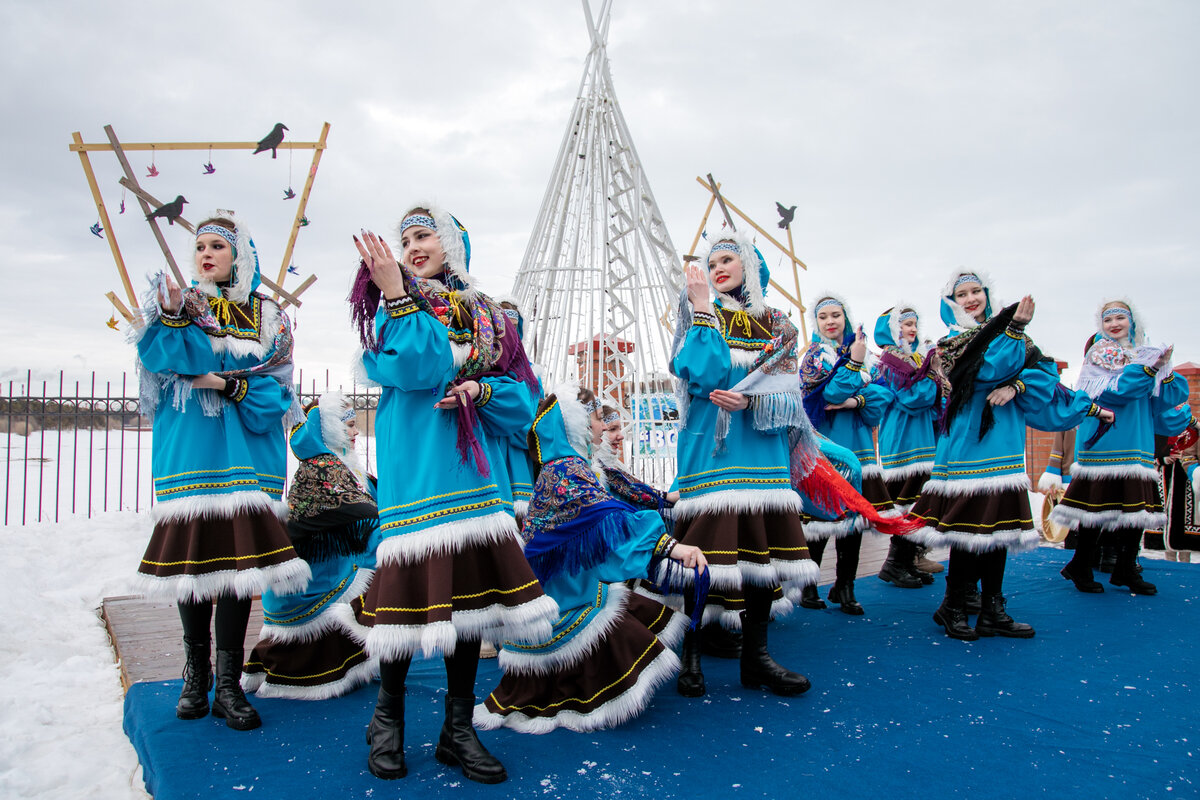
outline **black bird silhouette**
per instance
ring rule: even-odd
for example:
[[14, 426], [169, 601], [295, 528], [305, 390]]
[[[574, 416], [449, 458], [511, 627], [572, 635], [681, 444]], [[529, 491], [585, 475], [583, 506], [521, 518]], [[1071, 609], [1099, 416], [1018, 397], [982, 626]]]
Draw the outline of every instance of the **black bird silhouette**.
[[778, 228], [785, 229], [790, 225], [793, 220], [797, 206], [793, 205], [789, 208], [785, 208], [781, 203], [777, 202], [777, 209], [781, 219], [778, 224]]
[[255, 154], [269, 150], [272, 152], [272, 158], [275, 159], [277, 155], [275, 151], [284, 138], [283, 130], [290, 130], [282, 123], [277, 123], [269, 134], [257, 143], [257, 148], [252, 152]]
[[175, 200], [161, 206], [146, 216], [147, 221], [157, 217], [167, 219], [169, 224], [173, 225], [175, 219], [179, 218], [183, 211], [183, 205], [187, 202], [183, 196], [179, 195]]

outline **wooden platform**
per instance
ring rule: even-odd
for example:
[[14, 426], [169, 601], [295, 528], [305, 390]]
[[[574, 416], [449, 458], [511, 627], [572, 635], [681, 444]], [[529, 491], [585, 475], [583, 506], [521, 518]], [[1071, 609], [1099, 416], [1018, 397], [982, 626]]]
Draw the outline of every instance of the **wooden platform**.
[[[123, 686], [126, 690], [135, 682], [170, 680], [180, 677], [183, 668], [182, 629], [175, 603], [146, 599], [140, 596], [122, 596], [103, 599], [101, 615], [106, 625], [120, 669]], [[870, 534], [864, 537], [857, 574], [859, 578], [874, 578], [886, 557], [888, 542], [885, 537]], [[253, 604], [244, 649], [248, 654], [257, 641], [263, 618], [261, 606], [256, 597]], [[830, 543], [823, 558], [820, 585], [832, 584], [834, 578], [836, 559], [835, 547]], [[930, 552], [930, 558], [944, 562], [948, 556], [948, 548]]]

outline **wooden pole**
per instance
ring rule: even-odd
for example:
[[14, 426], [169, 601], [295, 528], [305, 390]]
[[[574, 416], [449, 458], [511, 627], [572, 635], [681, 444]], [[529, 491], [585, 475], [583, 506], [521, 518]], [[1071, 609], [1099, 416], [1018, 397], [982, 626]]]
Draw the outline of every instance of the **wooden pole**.
[[711, 173], [707, 174], [708, 183], [708, 187], [718, 202], [727, 224], [731, 230], [736, 231], [736, 226], [731, 217], [729, 211], [717, 185]]
[[[158, 143], [144, 142], [123, 144], [121, 148], [127, 152], [136, 151], [192, 151], [213, 149], [214, 150], [254, 150], [259, 142], [200, 142], [184, 143], [178, 142]], [[68, 147], [72, 152], [104, 152], [113, 150], [111, 144], [99, 143], [85, 143], [80, 139]], [[323, 142], [306, 142], [286, 141], [278, 144], [277, 149], [286, 150], [308, 150], [323, 149]]]
[[[180, 269], [158, 225], [156, 218], [148, 218], [155, 209], [151, 208], [140, 192], [135, 189], [134, 193], [158, 243], [163, 254], [179, 286], [184, 287], [186, 282]], [[114, 152], [128, 180], [134, 187], [138, 187], [137, 180], [112, 126], [107, 124], [104, 129]]]
[[129, 323], [140, 327], [141, 323], [140, 319], [136, 318], [132, 312], [128, 308], [117, 296], [114, 292], [110, 291], [105, 295], [110, 301], [116, 309], [126, 320]]
[[[777, 240], [759, 226], [749, 217], [738, 208], [731, 202], [722, 200], [722, 205], [727, 207], [744, 220], [760, 234], [763, 236], [782, 252], [788, 253], [790, 258], [799, 266], [807, 271], [808, 267], [802, 260], [795, 256]], [[706, 188], [710, 188], [708, 183], [703, 178], [697, 177], [696, 181]]]
[[265, 275], [262, 275], [260, 270], [260, 282], [270, 290], [275, 293], [276, 297], [282, 296], [286, 301], [299, 307], [301, 303], [297, 297], [292, 294], [287, 292], [281, 287]]
[[[145, 202], [157, 208], [162, 205], [161, 201], [148, 192], [135, 182], [133, 182], [126, 178], [121, 178], [118, 183], [128, 189], [140, 200]], [[195, 233], [195, 226], [182, 216], [175, 218], [174, 222], [180, 225], [190, 233]]]
[[[276, 283], [281, 287], [286, 280], [287, 268], [290, 262], [300, 227], [321, 157], [326, 147], [327, 136], [331, 126], [329, 122], [325, 122], [315, 149], [311, 166], [300, 198], [291, 232], [287, 243]], [[277, 292], [276, 299], [280, 296]]]
[[298, 299], [293, 300], [293, 298], [297, 298], [318, 279], [315, 275], [310, 275], [289, 295], [281, 291], [280, 294], [284, 296], [284, 301], [280, 304], [282, 309], [286, 309], [289, 304], [293, 304], [297, 307], [300, 307], [301, 303]]
[[[80, 151], [81, 164], [94, 199], [101, 223], [107, 233], [106, 238], [117, 266], [119, 275], [132, 307], [136, 309], [138, 305], [138, 300], [134, 291], [113, 231], [110, 220], [91, 165], [90, 160], [86, 152]], [[80, 132], [74, 132], [72, 136], [77, 145], [82, 143], [82, 138]]]

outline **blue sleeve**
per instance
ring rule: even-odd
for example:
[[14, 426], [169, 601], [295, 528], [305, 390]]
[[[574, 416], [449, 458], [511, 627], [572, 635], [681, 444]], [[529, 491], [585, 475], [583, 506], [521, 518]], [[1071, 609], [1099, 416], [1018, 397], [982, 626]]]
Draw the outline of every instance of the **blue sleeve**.
[[862, 404], [856, 411], [862, 423], [867, 427], [872, 428], [878, 426], [886, 409], [892, 400], [893, 395], [887, 388], [881, 385], [872, 383], [862, 387], [859, 395], [862, 399]]
[[273, 378], [256, 375], [243, 379], [246, 383], [245, 391], [232, 399], [239, 417], [246, 428], [255, 433], [261, 434], [280, 427], [282, 419], [292, 401], [290, 391]]
[[639, 511], [628, 515], [625, 519], [626, 528], [629, 534], [625, 540], [610, 550], [609, 556], [598, 571], [598, 578], [605, 582], [614, 582], [643, 577], [647, 575], [650, 562], [660, 538], [666, 534], [665, 526], [660, 516], [654, 511]]
[[1009, 328], [989, 343], [984, 355], [983, 363], [976, 377], [977, 384], [994, 384], [1001, 384], [1016, 376], [1022, 371], [1026, 358], [1026, 346], [1024, 337]]
[[1190, 424], [1194, 422], [1194, 415], [1188, 404], [1189, 394], [1188, 384], [1185, 378], [1177, 373], [1173, 373], [1161, 383], [1160, 395], [1152, 398], [1151, 408], [1156, 434], [1168, 436], [1178, 435]]
[[934, 405], [937, 395], [937, 386], [934, 380], [927, 378], [918, 381], [907, 389], [892, 388], [892, 403], [895, 408], [910, 415], [917, 415], [925, 412]]
[[868, 376], [864, 371], [862, 366], [853, 362], [848, 362], [836, 371], [824, 388], [823, 393], [826, 402], [830, 404], [838, 404], [852, 397], [862, 393]]
[[363, 361], [368, 377], [382, 386], [396, 388], [405, 391], [442, 391], [453, 376], [454, 361], [447, 330], [443, 324], [430, 314], [421, 312], [409, 298], [397, 311], [381, 307], [376, 318], [377, 337], [380, 347], [378, 352], [364, 352]]
[[730, 384], [731, 361], [729, 348], [716, 325], [714, 316], [701, 312], [695, 312], [693, 323], [686, 335], [682, 346], [671, 362], [672, 373], [689, 384], [689, 394], [696, 396], [706, 396], [715, 389], [727, 389]]
[[[476, 402], [476, 407], [485, 432], [490, 435], [500, 438], [506, 438], [527, 430], [533, 420], [536, 408], [525, 383], [512, 378], [501, 376], [480, 379], [481, 393]], [[519, 446], [525, 447], [525, 440], [520, 440]]]
[[1146, 367], [1136, 364], [1131, 364], [1124, 367], [1121, 374], [1113, 388], [1105, 390], [1097, 399], [1098, 404], [1106, 408], [1115, 409], [1134, 401], [1150, 396], [1155, 384], [1156, 372]]
[[138, 357], [144, 367], [153, 373], [173, 373], [181, 375], [201, 375], [218, 370], [220, 365], [209, 339], [202, 329], [186, 319], [177, 321], [165, 316], [151, 323], [137, 344]]
[[1098, 409], [1086, 392], [1061, 389], [1056, 367], [1050, 362], [1041, 362], [1033, 367], [1023, 370], [1013, 383], [1018, 392], [1014, 401], [1026, 416], [1026, 423], [1036, 429], [1046, 431], [1068, 430], [1076, 427], [1087, 417], [1095, 414]]

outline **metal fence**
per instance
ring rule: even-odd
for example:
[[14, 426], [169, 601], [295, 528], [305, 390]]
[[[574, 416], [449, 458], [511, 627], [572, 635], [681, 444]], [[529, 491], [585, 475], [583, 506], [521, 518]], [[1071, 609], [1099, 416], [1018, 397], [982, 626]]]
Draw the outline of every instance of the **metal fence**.
[[[117, 380], [102, 380], [92, 373], [89, 379], [68, 381], [62, 371], [55, 380], [34, 380], [30, 370], [23, 381], [12, 380], [0, 385], [0, 435], [5, 447], [4, 500], [4, 525], [60, 520], [66, 515], [92, 515], [117, 510], [141, 511], [154, 503], [151, 470], [152, 429], [141, 415], [136, 376], [126, 373]], [[371, 463], [373, 420], [380, 391], [354, 385], [348, 391], [338, 385], [359, 412], [367, 463]], [[299, 371], [296, 388], [304, 404], [330, 388], [328, 372], [320, 382]]]

